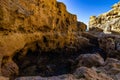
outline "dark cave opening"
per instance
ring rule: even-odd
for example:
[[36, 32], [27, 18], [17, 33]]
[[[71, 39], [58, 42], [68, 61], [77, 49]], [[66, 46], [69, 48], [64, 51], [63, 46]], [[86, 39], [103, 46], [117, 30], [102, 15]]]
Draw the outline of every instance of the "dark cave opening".
[[19, 75], [17, 76], [40, 76], [45, 77], [56, 76], [64, 74], [69, 74], [75, 71], [73, 70], [76, 70], [77, 64], [78, 64], [76, 60], [77, 57], [81, 54], [85, 54], [89, 53], [93, 54], [97, 52], [100, 53], [100, 54], [105, 60], [106, 56], [103, 50], [102, 51], [99, 47], [93, 46], [88, 46], [81, 49], [73, 48], [68, 47], [66, 46], [62, 48], [58, 48], [51, 50], [47, 51], [43, 51], [39, 45], [39, 43], [37, 42], [33, 43], [29, 44], [31, 45], [26, 45], [23, 49], [19, 50], [13, 58], [14, 62], [18, 65], [19, 69]]
[[25, 50], [26, 54], [27, 55], [22, 55], [22, 53], [25, 53], [21, 50], [17, 53], [16, 54], [13, 58], [13, 59], [15, 62], [19, 67], [19, 76], [37, 76], [37, 75], [45, 77], [54, 76], [65, 74], [71, 73], [73, 69], [75, 66], [74, 67], [75, 63], [74, 65], [75, 58], [75, 54], [73, 58], [73, 54], [71, 52], [70, 54], [65, 51], [65, 49], [62, 49], [60, 48], [46, 52], [42, 51], [39, 50], [41, 49], [37, 49], [37, 47], [35, 51], [32, 51], [29, 47], [29, 50], [28, 48], [26, 52]]

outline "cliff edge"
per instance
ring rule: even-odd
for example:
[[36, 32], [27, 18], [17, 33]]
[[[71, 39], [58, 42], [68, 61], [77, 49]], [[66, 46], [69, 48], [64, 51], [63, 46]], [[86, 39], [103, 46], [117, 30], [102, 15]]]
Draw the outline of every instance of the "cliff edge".
[[120, 23], [119, 25], [120, 21], [120, 2], [117, 3], [113, 5], [111, 10], [98, 16], [99, 17], [93, 16], [90, 17], [89, 26], [90, 30], [95, 29], [93, 28], [98, 28], [100, 30], [104, 30], [102, 31], [108, 33], [106, 32], [116, 33], [120, 33]]

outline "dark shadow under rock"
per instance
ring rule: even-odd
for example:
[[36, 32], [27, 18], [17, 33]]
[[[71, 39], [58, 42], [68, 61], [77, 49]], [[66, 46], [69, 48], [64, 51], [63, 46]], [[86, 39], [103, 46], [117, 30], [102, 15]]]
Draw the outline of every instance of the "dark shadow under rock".
[[[39, 45], [39, 41], [36, 41], [28, 44], [27, 44], [21, 49], [17, 51], [13, 58], [14, 62], [18, 65], [19, 69], [19, 76], [44, 76], [42, 77], [56, 76], [65, 74], [69, 74], [73, 72], [74, 72], [74, 71], [77, 67], [78, 62], [77, 64], [76, 58], [81, 54], [89, 54], [87, 53], [93, 54], [97, 53], [102, 54], [102, 51], [99, 49], [100, 48], [92, 45], [85, 46], [80, 48], [77, 45], [77, 47], [69, 45], [67, 45], [62, 48], [58, 48], [49, 50], [50, 51], [45, 51], [42, 49], [40, 43]], [[106, 54], [103, 54], [102, 57], [104, 56]]]
[[51, 76], [55, 76], [63, 74], [71, 73], [72, 69], [73, 64], [74, 66], [74, 61], [76, 57], [74, 53], [75, 52], [74, 49], [69, 49], [71, 50], [64, 48], [59, 48], [45, 52], [46, 51], [42, 51], [39, 45], [36, 45], [38, 44], [34, 42], [34, 43], [29, 44], [31, 45], [26, 45], [24, 48], [17, 52], [13, 59], [17, 64], [19, 67], [19, 76], [34, 76], [38, 75], [46, 77]]

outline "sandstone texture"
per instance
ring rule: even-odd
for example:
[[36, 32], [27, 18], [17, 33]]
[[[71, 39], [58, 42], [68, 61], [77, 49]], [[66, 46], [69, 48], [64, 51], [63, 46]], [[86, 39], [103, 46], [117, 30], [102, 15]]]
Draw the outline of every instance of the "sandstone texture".
[[97, 17], [91, 15], [89, 25], [90, 31], [86, 31], [87, 25], [82, 22], [77, 21], [77, 16], [68, 12], [65, 5], [61, 2], [58, 2], [55, 0], [5, 0], [0, 0], [0, 80], [119, 80], [120, 78], [120, 27], [119, 23], [120, 19], [120, 3], [113, 5], [112, 10]]
[[[110, 77], [114, 80], [119, 80], [120, 78], [119, 71], [120, 73], [119, 68], [120, 70], [119, 66], [120, 54], [119, 46], [120, 47], [119, 43], [120, 45], [120, 28], [119, 24], [120, 26], [119, 20], [120, 22], [120, 9], [119, 11], [120, 7], [120, 2], [119, 2], [117, 3], [112, 6], [112, 10], [111, 10], [96, 17], [97, 16], [91, 16], [90, 18], [89, 25], [89, 29], [90, 31], [84, 33], [86, 36], [87, 37], [89, 36], [90, 38], [91, 35], [97, 38], [98, 46], [103, 52], [104, 50], [104, 53], [103, 53], [106, 58], [104, 60], [104, 64], [103, 62], [102, 66], [95, 67], [95, 65], [94, 63], [94, 67], [91, 68], [97, 71], [95, 72], [102, 73], [103, 73]], [[98, 60], [97, 58], [96, 60]]]
[[[50, 51], [55, 51], [53, 50], [57, 48], [60, 49], [66, 47], [67, 45], [76, 44], [73, 42], [75, 42], [79, 43], [78, 36], [77, 31], [85, 31], [86, 27], [85, 23], [79, 22], [78, 26], [77, 16], [68, 12], [66, 9], [66, 6], [62, 3], [55, 0], [49, 0], [51, 1], [43, 0], [0, 0], [0, 68], [0, 74], [4, 76], [9, 77], [19, 75], [19, 74], [23, 68], [27, 66], [32, 64], [32, 62], [30, 62], [28, 58], [32, 59], [36, 58], [35, 62], [33, 60], [33, 64], [37, 63], [36, 64], [38, 69], [42, 66], [38, 67], [41, 62], [37, 61], [39, 58], [39, 54], [41, 53], [45, 53], [47, 54], [52, 52]], [[36, 66], [30, 66], [26, 68], [25, 69], [26, 72], [35, 69], [36, 69]], [[82, 38], [80, 38], [83, 42], [87, 40], [89, 44], [89, 40]], [[48, 67], [41, 67], [45, 69], [46, 69], [50, 71], [49, 66]], [[76, 49], [73, 47], [69, 47], [69, 49], [74, 50]], [[24, 65], [20, 65], [21, 61], [26, 61], [22, 63]], [[21, 74], [25, 75], [26, 73], [23, 71]], [[35, 74], [31, 71], [30, 74], [31, 75]], [[46, 64], [48, 63], [44, 62], [41, 64]], [[85, 45], [81, 43], [80, 45]], [[46, 59], [42, 59], [41, 61], [42, 61]], [[68, 46], [67, 49], [65, 50], [68, 50]], [[38, 56], [38, 58], [35, 57]], [[69, 63], [69, 62], [70, 61], [66, 62]]]
[[[25, 44], [36, 41], [36, 40], [40, 40], [42, 47], [42, 48], [48, 50], [46, 49], [53, 48], [53, 50], [56, 46], [58, 47], [62, 47], [64, 43], [69, 43], [71, 38], [73, 38], [71, 34], [72, 34], [72, 31], [76, 30], [77, 26], [77, 20], [76, 16], [71, 14], [66, 11], [66, 7], [63, 3], [57, 2], [54, 0], [48, 1], [50, 2], [43, 0], [26, 0], [28, 1], [20, 0], [19, 1], [13, 0], [6, 1], [1, 0], [0, 3], [0, 12], [1, 16], [0, 23], [0, 30], [1, 28], [0, 38], [1, 42], [0, 40], [1, 45], [0, 46], [3, 52], [8, 56], [12, 56], [14, 55], [13, 53], [19, 49], [24, 47]], [[61, 41], [63, 40], [61, 39], [67, 39], [62, 41], [64, 42], [58, 42]], [[52, 44], [53, 41], [53, 46]], [[49, 42], [50, 40], [50, 44]], [[46, 46], [47, 44], [47, 48]], [[58, 44], [60, 45], [57, 45]]]
[[78, 29], [76, 30], [81, 31], [86, 31], [87, 27], [87, 25], [82, 22], [77, 22], [77, 27]]
[[111, 32], [109, 33], [120, 33], [120, 2], [117, 3], [113, 5], [111, 10], [98, 16], [92, 16], [90, 17], [89, 26], [90, 30], [97, 29], [95, 30], [102, 31], [103, 29], [103, 32], [107, 33]]
[[119, 24], [120, 16], [120, 2], [117, 3], [113, 5], [111, 10], [96, 17], [97, 16], [92, 16], [90, 17], [89, 26], [90, 31], [88, 32], [92, 33], [90, 34], [96, 36], [98, 39], [99, 47], [107, 53], [105, 54], [109, 57], [120, 59], [119, 56], [120, 51], [119, 50], [120, 44], [119, 46], [120, 42], [120, 22]]

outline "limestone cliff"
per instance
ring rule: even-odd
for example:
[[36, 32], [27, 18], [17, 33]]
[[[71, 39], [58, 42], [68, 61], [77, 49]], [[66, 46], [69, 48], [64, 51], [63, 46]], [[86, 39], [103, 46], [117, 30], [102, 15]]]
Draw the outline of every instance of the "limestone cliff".
[[[10, 54], [12, 55], [16, 50], [22, 48], [25, 44], [38, 40], [42, 41], [41, 42], [42, 48], [55, 48], [56, 46], [56, 44], [58, 48], [59, 46], [62, 47], [65, 42], [66, 44], [70, 42], [70, 37], [72, 40], [72, 32], [76, 30], [77, 26], [76, 27], [77, 20], [76, 16], [71, 14], [66, 11], [66, 7], [63, 3], [57, 2], [54, 0], [46, 1], [48, 0], [13, 0], [0, 0], [0, 47], [4, 48], [5, 51], [2, 53], [6, 54], [6, 53]], [[46, 43], [47, 45], [44, 44]], [[53, 43], [55, 44], [52, 44]], [[57, 45], [58, 44], [60, 45]], [[8, 52], [9, 50], [9, 53]]]
[[[111, 10], [98, 16], [99, 17], [93, 16], [90, 17], [89, 26], [90, 29], [89, 34], [91, 33], [92, 35], [97, 36], [99, 45], [99, 49], [100, 48], [106, 53], [107, 59], [108, 57], [111, 58], [119, 59], [120, 61], [120, 54], [119, 56], [120, 52], [120, 2], [117, 3], [113, 5]], [[115, 80], [117, 80], [116, 78]]]
[[[50, 0], [49, 2], [46, 0], [26, 0], [28, 1], [22, 0], [0, 0], [0, 40], [1, 38], [0, 43], [1, 43], [0, 47], [6, 47], [6, 49], [5, 51], [9, 51], [9, 54], [11, 54], [16, 50], [21, 48], [27, 43], [32, 42], [36, 40], [41, 40], [42, 47], [47, 48], [55, 48], [56, 46], [59, 47], [63, 46], [64, 43], [68, 43], [74, 39], [74, 35], [72, 33], [78, 29], [79, 31], [79, 28], [77, 28], [77, 19], [76, 15], [74, 15], [66, 11], [66, 7], [63, 3], [59, 2], [56, 2], [56, 0]], [[47, 47], [44, 44], [44, 42], [48, 42]], [[51, 41], [55, 44], [50, 43], [52, 42], [49, 43], [49, 41]], [[83, 24], [79, 26], [84, 26], [84, 24]], [[7, 54], [5, 52], [3, 53]], [[58, 44], [60, 45], [57, 45]]]
[[[38, 42], [41, 50], [45, 52], [45, 51], [49, 51], [53, 49], [60, 48], [64, 47], [66, 45], [73, 44], [76, 40], [77, 36], [78, 35], [73, 32], [78, 31], [79, 31], [79, 27], [77, 27], [77, 16], [70, 13], [66, 10], [66, 6], [62, 3], [60, 2], [56, 2], [56, 0], [13, 0], [0, 0], [0, 56], [0, 66], [2, 66], [2, 74], [6, 76], [11, 76], [18, 73], [18, 66], [16, 65], [12, 59], [18, 51], [20, 51], [26, 48], [26, 45], [31, 44], [35, 42]], [[35, 50], [36, 44], [35, 45], [35, 46], [27, 48], [28, 50], [29, 48], [33, 51]], [[11, 70], [10, 70], [7, 71], [7, 70], [8, 66]], [[80, 26], [82, 25], [84, 26], [85, 24], [78, 25]], [[7, 65], [11, 64], [11, 66], [9, 66]], [[22, 54], [20, 55], [24, 55], [26, 54]], [[12, 71], [12, 68], [13, 69], [15, 70]], [[1, 71], [0, 69], [0, 73], [1, 75]], [[84, 38], [83, 41], [84, 43]]]
[[100, 31], [103, 30], [105, 32], [120, 33], [120, 2], [117, 3], [113, 5], [111, 10], [98, 16], [99, 17], [93, 16], [91, 16], [90, 19], [89, 24], [90, 30], [96, 28], [97, 30], [97, 27]]

